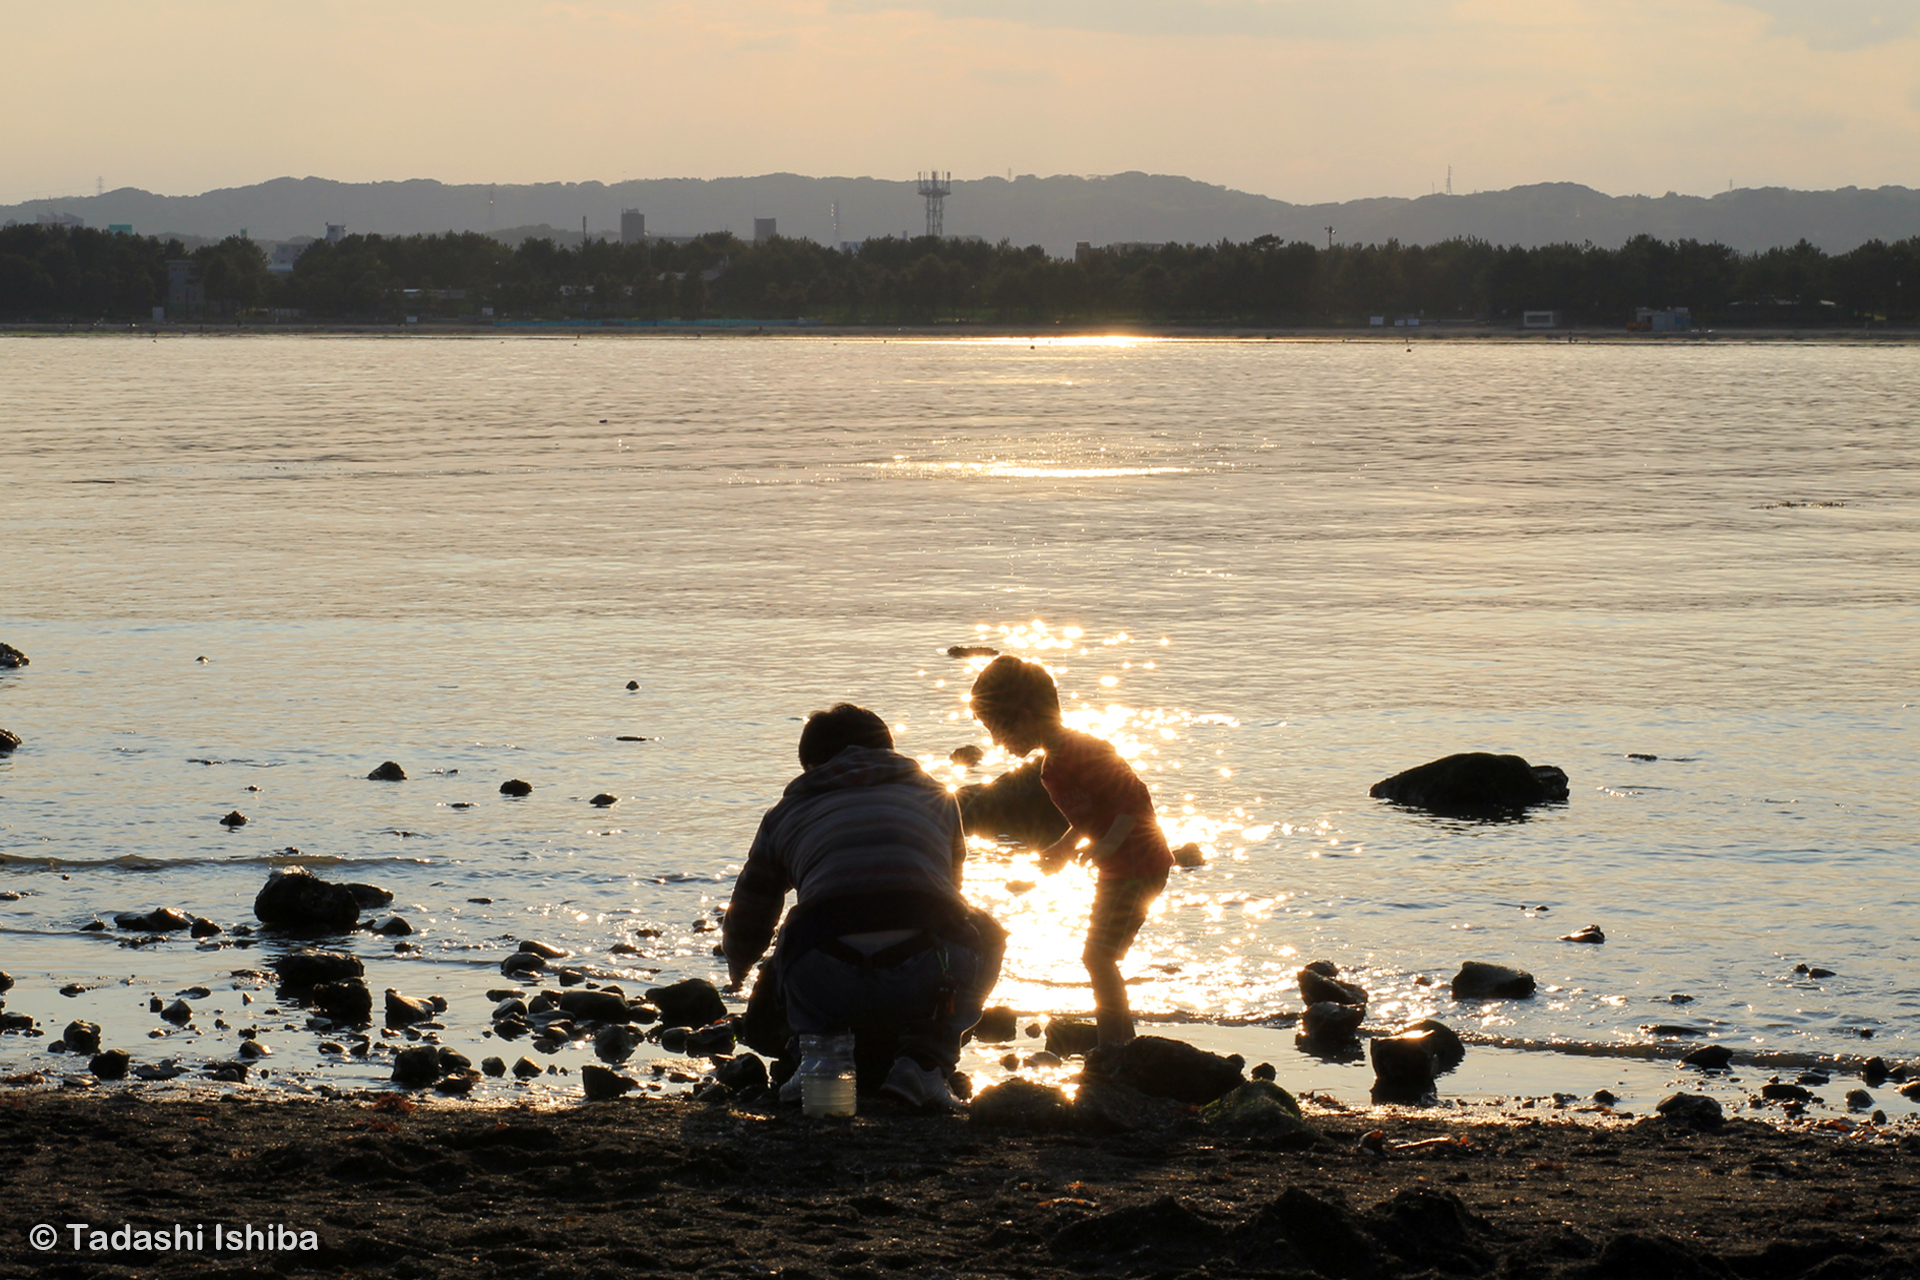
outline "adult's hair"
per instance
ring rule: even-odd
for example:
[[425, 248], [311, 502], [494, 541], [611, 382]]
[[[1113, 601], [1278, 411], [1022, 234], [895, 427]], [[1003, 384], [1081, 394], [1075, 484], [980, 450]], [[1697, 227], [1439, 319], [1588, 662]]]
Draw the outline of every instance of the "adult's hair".
[[1011, 654], [995, 658], [982, 671], [971, 688], [970, 705], [974, 715], [984, 723], [1003, 719], [1023, 711], [1047, 718], [1058, 718], [1060, 714], [1058, 690], [1050, 674], [1042, 665], [1025, 661]]
[[887, 724], [874, 712], [851, 703], [840, 703], [827, 710], [814, 712], [807, 720], [799, 739], [798, 754], [803, 768], [810, 769], [826, 763], [849, 745], [890, 750], [894, 743]]

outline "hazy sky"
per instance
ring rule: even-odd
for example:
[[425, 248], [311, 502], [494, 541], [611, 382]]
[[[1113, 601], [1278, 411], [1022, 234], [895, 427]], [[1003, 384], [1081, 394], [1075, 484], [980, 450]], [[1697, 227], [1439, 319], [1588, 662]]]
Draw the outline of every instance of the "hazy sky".
[[1920, 0], [918, 0], [730, 0], [695, 4], [664, 0], [96, 0], [0, 0], [0, 202], [93, 192], [95, 180], [179, 195], [284, 176], [510, 182], [795, 173], [909, 178], [932, 165], [966, 178], [995, 173], [1169, 172], [1299, 202], [1428, 193], [1453, 165], [1456, 191], [1575, 180], [1611, 193], [1709, 193], [1737, 186], [1920, 186]]

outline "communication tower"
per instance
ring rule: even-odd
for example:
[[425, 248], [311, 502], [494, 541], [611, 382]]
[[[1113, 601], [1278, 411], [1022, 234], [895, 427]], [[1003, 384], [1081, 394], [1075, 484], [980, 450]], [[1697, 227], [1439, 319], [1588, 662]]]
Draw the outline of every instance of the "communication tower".
[[926, 236], [939, 238], [944, 236], [943, 206], [944, 198], [951, 193], [951, 176], [950, 171], [943, 175], [937, 171], [930, 171], [918, 175], [918, 193], [926, 202]]

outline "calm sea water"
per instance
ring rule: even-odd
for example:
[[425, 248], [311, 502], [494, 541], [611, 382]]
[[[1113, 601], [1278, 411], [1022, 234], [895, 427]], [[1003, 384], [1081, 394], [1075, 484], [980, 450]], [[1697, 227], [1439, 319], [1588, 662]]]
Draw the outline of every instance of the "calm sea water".
[[[290, 860], [391, 888], [422, 952], [359, 935], [370, 986], [451, 999], [444, 1037], [478, 1059], [499, 958], [526, 936], [567, 947], [628, 988], [721, 971], [708, 930], [762, 812], [792, 773], [800, 718], [842, 698], [880, 709], [907, 750], [956, 783], [997, 773], [948, 767], [952, 748], [985, 740], [962, 704], [973, 669], [944, 650], [981, 641], [1052, 664], [1077, 719], [1133, 752], [1175, 840], [1199, 840], [1210, 865], [1177, 876], [1129, 960], [1137, 1009], [1191, 1023], [1178, 1033], [1275, 1061], [1284, 1082], [1363, 1102], [1370, 1071], [1301, 1054], [1285, 1024], [1301, 962], [1332, 958], [1374, 990], [1373, 1023], [1438, 1015], [1480, 1043], [1444, 1089], [1468, 1097], [1624, 1081], [1638, 1097], [1682, 1075], [1661, 1056], [1706, 1039], [1735, 1048], [1753, 1079], [1819, 1061], [1914, 1055], [1920, 996], [1913, 857], [1920, 640], [1920, 350], [1915, 347], [640, 339], [108, 338], [0, 341], [0, 636], [34, 661], [0, 677], [0, 723], [27, 741], [0, 771], [0, 936], [10, 1007], [42, 1018], [47, 1038], [0, 1037], [0, 1069], [73, 1067], [44, 1048], [69, 1017], [91, 1017], [141, 1060], [226, 1058], [238, 1027], [259, 1025], [283, 1089], [363, 1083], [385, 1072], [320, 1056], [315, 1034], [244, 977], [279, 947], [174, 941], [136, 949], [79, 928], [97, 916], [163, 905], [242, 924], [270, 867]], [[969, 888], [1014, 930], [1000, 1001], [1036, 1015], [1089, 1008], [1077, 947], [1092, 884], [1077, 870], [1042, 878], [1024, 852], [977, 848]], [[1507, 825], [1432, 819], [1369, 800], [1371, 782], [1442, 753], [1512, 751], [1570, 774], [1571, 801]], [[1533, 1001], [1455, 1005], [1444, 983], [1467, 958], [1527, 967], [1544, 988]], [[211, 986], [197, 1029], [157, 1037], [147, 998]], [[1607, 932], [1600, 948], [1557, 940], [1589, 922]], [[387, 758], [412, 775], [400, 785], [365, 780]], [[520, 802], [496, 793], [509, 776], [536, 788]]]

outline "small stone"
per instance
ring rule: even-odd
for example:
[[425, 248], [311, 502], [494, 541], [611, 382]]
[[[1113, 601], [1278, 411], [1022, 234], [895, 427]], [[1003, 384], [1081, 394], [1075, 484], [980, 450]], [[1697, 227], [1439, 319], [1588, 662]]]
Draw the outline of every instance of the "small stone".
[[544, 1074], [544, 1069], [541, 1065], [529, 1058], [522, 1056], [513, 1064], [512, 1071], [516, 1077], [525, 1080]]
[[990, 658], [998, 656], [999, 651], [991, 647], [978, 645], [956, 645], [948, 648], [946, 652], [948, 657], [959, 659], [978, 657], [985, 657]]
[[120, 913], [115, 916], [115, 923], [120, 929], [142, 932], [166, 932], [192, 928], [193, 918], [171, 908], [157, 908], [145, 913]]
[[240, 1057], [248, 1059], [256, 1059], [267, 1056], [271, 1056], [272, 1052], [271, 1048], [256, 1039], [244, 1039], [237, 1048]]
[[669, 1052], [681, 1052], [685, 1050], [690, 1032], [686, 1027], [675, 1026], [664, 1028], [660, 1033], [658, 1042], [663, 1049]]
[[1057, 1054], [1047, 1050], [1042, 1050], [1029, 1055], [1025, 1060], [1023, 1065], [1030, 1069], [1044, 1069], [1061, 1067], [1065, 1061]]
[[3, 971], [0, 971], [0, 992], [4, 992], [13, 988], [15, 981], [11, 975]]
[[248, 1077], [250, 1069], [248, 1063], [237, 1062], [214, 1062], [206, 1065], [205, 1074], [216, 1082], [235, 1083], [243, 1083]]
[[1591, 1099], [1600, 1106], [1611, 1107], [1619, 1098], [1609, 1090], [1602, 1088], [1594, 1092]]
[[[76, 983], [69, 983], [59, 989], [59, 994], [68, 997], [74, 997], [92, 989], [84, 984]], [[0, 986], [0, 990], [4, 990], [4, 986]]]
[[559, 959], [571, 956], [570, 952], [539, 940], [523, 939], [518, 944], [518, 951], [535, 955], [545, 959]]
[[1099, 1042], [1097, 1026], [1093, 1023], [1077, 1019], [1062, 1017], [1055, 1017], [1048, 1020], [1046, 1038], [1046, 1050], [1060, 1058], [1084, 1055]]
[[364, 975], [364, 964], [350, 953], [309, 949], [302, 949], [277, 958], [272, 963], [283, 987], [297, 990], [314, 987], [322, 983], [357, 977]]
[[647, 1001], [660, 1011], [662, 1023], [668, 1027], [704, 1027], [727, 1016], [725, 1002], [713, 984], [704, 979], [690, 978], [668, 986], [648, 989], [645, 993]]
[[592, 797], [590, 803], [598, 807], [608, 807], [618, 803], [618, 797], [611, 794], [602, 792]]
[[595, 1034], [593, 1042], [595, 1055], [605, 1062], [621, 1062], [629, 1057], [636, 1046], [638, 1032], [626, 1026], [608, 1025]]
[[1042, 1085], [1016, 1077], [985, 1089], [972, 1102], [968, 1111], [970, 1123], [983, 1127], [1031, 1130], [1047, 1130], [1064, 1128], [1071, 1118], [1071, 1107], [1063, 1091], [1057, 1087]]
[[221, 823], [231, 829], [237, 828], [248, 824], [248, 818], [235, 809], [220, 819]]
[[735, 1023], [729, 1018], [690, 1032], [686, 1039], [684, 1050], [689, 1056], [714, 1057], [731, 1055], [735, 1047]]
[[1017, 1017], [1011, 1009], [1004, 1005], [986, 1009], [970, 1032], [973, 1039], [989, 1043], [1004, 1043], [1014, 1040], [1018, 1031]]
[[20, 747], [24, 741], [17, 734], [5, 729], [0, 729], [0, 755], [8, 754]]
[[108, 927], [104, 921], [96, 918], [80, 928], [83, 932], [98, 932], [103, 931]]
[[615, 1099], [638, 1087], [638, 1082], [601, 1066], [590, 1064], [581, 1068], [580, 1076], [584, 1096], [590, 1101], [605, 1101]]
[[253, 907], [255, 916], [266, 926], [299, 931], [346, 931], [359, 919], [361, 904], [352, 887], [323, 880], [303, 867], [296, 865], [274, 869], [256, 896]]
[[625, 687], [629, 691], [637, 691], [641, 687], [638, 682], [634, 680], [630, 680]]
[[1376, 1098], [1382, 1100], [1415, 1100], [1430, 1094], [1434, 1088], [1438, 1063], [1434, 1035], [1429, 1032], [1412, 1032], [1390, 1037], [1375, 1037], [1370, 1043], [1370, 1054], [1376, 1077], [1373, 1088]]
[[529, 952], [517, 951], [503, 959], [500, 966], [502, 973], [507, 977], [522, 980], [539, 973], [546, 967], [546, 962], [539, 956]]
[[1353, 1040], [1365, 1017], [1363, 1008], [1343, 1003], [1321, 1002], [1309, 1006], [1303, 1014], [1301, 1023], [1304, 1036], [1309, 1040], [1325, 1045], [1338, 1045]]
[[765, 1063], [761, 1058], [749, 1053], [744, 1053], [719, 1065], [715, 1073], [715, 1078], [736, 1096], [769, 1087], [769, 1077]]
[[984, 758], [985, 752], [981, 747], [975, 744], [964, 744], [952, 751], [949, 756], [949, 762], [967, 768], [978, 766]]
[[92, 1058], [89, 1068], [92, 1074], [103, 1080], [120, 1080], [125, 1078], [128, 1073], [130, 1062], [130, 1054], [124, 1050], [115, 1049], [98, 1053]]
[[1576, 943], [1591, 944], [1602, 944], [1606, 941], [1605, 934], [1598, 925], [1591, 924], [1562, 937], [1558, 940]]
[[1724, 1111], [1717, 1100], [1704, 1095], [1677, 1093], [1666, 1098], [1656, 1105], [1656, 1113], [1672, 1121], [1691, 1125], [1698, 1128], [1718, 1128], [1724, 1121]]
[[1863, 1082], [1869, 1087], [1877, 1087], [1890, 1077], [1888, 1065], [1883, 1057], [1875, 1056], [1862, 1063], [1861, 1074]]
[[407, 775], [404, 769], [396, 762], [388, 760], [382, 763], [370, 772], [367, 776], [368, 780], [383, 781], [402, 781], [407, 780]]
[[1732, 1050], [1720, 1045], [1705, 1045], [1688, 1053], [1680, 1059], [1683, 1064], [1704, 1070], [1717, 1071], [1726, 1069], [1733, 1060]]
[[432, 1020], [437, 1012], [430, 1001], [406, 997], [393, 988], [385, 990], [385, 1014], [386, 1024], [391, 1027], [399, 1027]]
[[530, 783], [520, 779], [515, 778], [502, 783], [499, 788], [500, 794], [512, 797], [523, 797], [529, 795], [533, 789]]
[[1863, 1089], [1852, 1089], [1845, 1094], [1845, 1101], [1850, 1111], [1859, 1112], [1871, 1109], [1875, 1103], [1871, 1094]]
[[223, 932], [223, 928], [216, 921], [203, 917], [194, 917], [191, 922], [190, 931], [191, 937], [200, 938], [215, 936]]
[[434, 1087], [437, 1091], [450, 1096], [464, 1096], [470, 1093], [475, 1086], [478, 1077], [471, 1074], [454, 1074], [443, 1077], [435, 1083]]
[[1910, 1080], [1899, 1087], [1899, 1093], [1906, 1099], [1920, 1101], [1920, 1080]]
[[185, 1001], [176, 999], [161, 1010], [160, 1016], [164, 1019], [177, 1025], [184, 1025], [191, 1020], [193, 1011]]
[[411, 935], [414, 931], [413, 927], [401, 917], [393, 916], [376, 926], [372, 931], [376, 934], [387, 936], [402, 936]]
[[1196, 869], [1205, 866], [1205, 854], [1198, 842], [1189, 842], [1170, 851], [1175, 866], [1184, 869]]
[[1261, 1063], [1252, 1068], [1249, 1074], [1251, 1079], [1257, 1081], [1266, 1081], [1271, 1082], [1277, 1080], [1277, 1072], [1272, 1063]]
[[30, 660], [25, 653], [10, 645], [0, 642], [0, 669], [16, 669], [30, 664]]
[[370, 1020], [372, 1004], [371, 995], [363, 979], [354, 977], [320, 984], [312, 988], [308, 997], [310, 1007], [332, 1021], [353, 1024], [364, 1024]]
[[100, 1047], [101, 1033], [98, 1025], [87, 1021], [75, 1020], [67, 1025], [61, 1038], [72, 1052], [92, 1054], [98, 1051]]
[[407, 1088], [423, 1088], [431, 1085], [442, 1076], [439, 1047], [422, 1043], [402, 1049], [395, 1055], [391, 1079]]
[[507, 1069], [503, 1059], [497, 1056], [491, 1056], [483, 1059], [480, 1065], [480, 1069], [487, 1077], [498, 1078], [504, 1076]]

